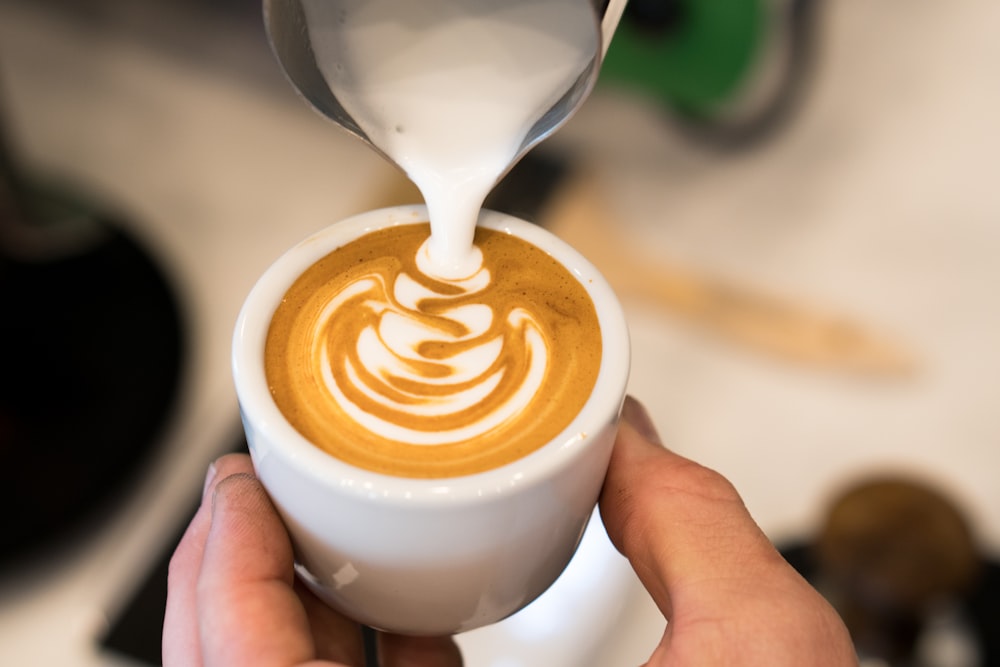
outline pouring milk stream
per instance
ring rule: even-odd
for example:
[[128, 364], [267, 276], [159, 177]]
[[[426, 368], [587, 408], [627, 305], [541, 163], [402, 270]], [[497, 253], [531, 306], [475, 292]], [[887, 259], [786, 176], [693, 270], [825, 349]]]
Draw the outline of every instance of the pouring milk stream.
[[[529, 2], [498, 2], [494, 0], [356, 0], [352, 1], [302, 0], [310, 40], [319, 70], [338, 100], [375, 146], [402, 168], [420, 190], [428, 207], [431, 232], [421, 269], [443, 280], [461, 280], [475, 275], [482, 259], [473, 244], [476, 222], [485, 197], [522, 152], [529, 134], [540, 120], [602, 56], [601, 26], [591, 0], [536, 0]], [[615, 26], [624, 2], [613, 2], [605, 21], [608, 37]]]

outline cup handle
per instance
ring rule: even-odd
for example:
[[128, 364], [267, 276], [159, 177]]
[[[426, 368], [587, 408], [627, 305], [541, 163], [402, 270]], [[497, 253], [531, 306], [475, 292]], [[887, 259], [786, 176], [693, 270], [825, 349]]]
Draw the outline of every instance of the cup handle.
[[603, 61], [615, 32], [619, 23], [625, 8], [627, 0], [609, 0], [601, 21], [602, 43], [601, 61]]

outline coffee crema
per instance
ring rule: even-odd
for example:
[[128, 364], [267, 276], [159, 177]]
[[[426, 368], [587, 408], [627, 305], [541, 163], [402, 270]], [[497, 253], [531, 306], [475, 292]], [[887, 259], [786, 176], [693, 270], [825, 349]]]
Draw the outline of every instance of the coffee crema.
[[486, 471], [520, 459], [553, 439], [569, 425], [591, 395], [601, 363], [601, 333], [594, 305], [582, 283], [543, 250], [507, 233], [478, 227], [474, 247], [483, 256], [479, 271], [459, 280], [436, 279], [427, 260], [428, 224], [410, 224], [374, 231], [329, 253], [305, 271], [288, 290], [272, 318], [265, 349], [265, 369], [271, 394], [286, 419], [313, 444], [349, 464], [388, 475], [421, 478], [451, 477]]

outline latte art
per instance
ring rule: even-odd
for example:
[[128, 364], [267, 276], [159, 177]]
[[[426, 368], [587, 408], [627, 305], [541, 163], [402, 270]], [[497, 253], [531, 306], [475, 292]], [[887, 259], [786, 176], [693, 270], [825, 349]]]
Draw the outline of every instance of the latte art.
[[[404, 270], [393, 275], [382, 267], [345, 286], [323, 311], [312, 332], [314, 368], [320, 372], [332, 400], [363, 427], [384, 438], [421, 445], [445, 445], [481, 436], [525, 409], [541, 387], [547, 363], [546, 345], [538, 323], [522, 307], [496, 313], [488, 305], [468, 302], [490, 285], [489, 271], [482, 267], [470, 280], [447, 283], [459, 289], [455, 294], [439, 285], [425, 285]], [[354, 348], [337, 342], [356, 340]]]
[[313, 443], [349, 463], [388, 474], [422, 477], [444, 477], [486, 470], [514, 460], [545, 444], [566, 427], [590, 394], [600, 363], [600, 335], [594, 308], [582, 285], [563, 267], [532, 245], [501, 232], [478, 229], [475, 244], [483, 259], [478, 269], [462, 279], [444, 280], [431, 276], [425, 258], [429, 226], [409, 225], [377, 231], [339, 248], [306, 271], [290, 289], [273, 319], [266, 350], [268, 381], [276, 402], [291, 423]]

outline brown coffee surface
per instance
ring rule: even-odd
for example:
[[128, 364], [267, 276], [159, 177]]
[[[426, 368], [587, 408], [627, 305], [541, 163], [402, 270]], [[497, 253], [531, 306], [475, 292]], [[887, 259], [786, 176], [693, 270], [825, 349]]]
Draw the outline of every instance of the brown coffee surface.
[[389, 475], [420, 478], [451, 477], [485, 471], [515, 461], [549, 442], [567, 427], [589, 397], [601, 364], [601, 333], [594, 305], [580, 281], [545, 252], [510, 234], [479, 228], [475, 238], [489, 279], [470, 288], [469, 283], [438, 281], [419, 272], [416, 257], [430, 233], [428, 224], [397, 226], [372, 232], [331, 252], [306, 270], [290, 288], [272, 318], [265, 349], [266, 374], [273, 398], [288, 421], [313, 444], [349, 464]]

